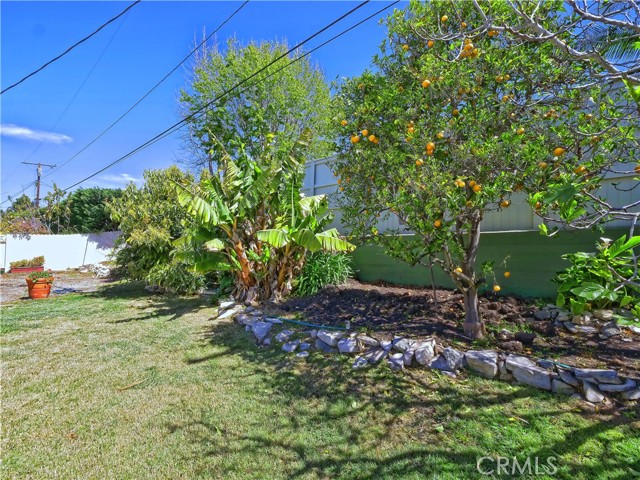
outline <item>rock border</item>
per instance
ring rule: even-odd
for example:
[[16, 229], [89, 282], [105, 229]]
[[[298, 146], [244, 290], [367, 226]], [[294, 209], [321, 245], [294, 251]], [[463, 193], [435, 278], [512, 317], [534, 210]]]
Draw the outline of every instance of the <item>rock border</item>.
[[[437, 370], [448, 376], [455, 377], [459, 371], [466, 368], [486, 378], [507, 381], [514, 381], [558, 394], [568, 395], [596, 404], [609, 401], [611, 397], [627, 401], [640, 401], [640, 380], [618, 376], [618, 371], [611, 369], [584, 369], [565, 366], [550, 360], [539, 359], [535, 361], [526, 356], [499, 352], [492, 350], [470, 350], [465, 352], [437, 343], [436, 339], [416, 340], [395, 336], [393, 340], [380, 340], [370, 335], [342, 330], [311, 329], [300, 332], [282, 328], [274, 337], [283, 351], [301, 358], [307, 357], [312, 346], [325, 353], [356, 355], [351, 368], [358, 369], [367, 368], [385, 361], [392, 370], [397, 371], [416, 365]], [[220, 305], [217, 319], [233, 318], [254, 336], [257, 345], [268, 346], [272, 344], [272, 331], [275, 325], [283, 325], [283, 320], [266, 315], [254, 307], [243, 307], [230, 301]], [[302, 332], [303, 339], [292, 338]]]

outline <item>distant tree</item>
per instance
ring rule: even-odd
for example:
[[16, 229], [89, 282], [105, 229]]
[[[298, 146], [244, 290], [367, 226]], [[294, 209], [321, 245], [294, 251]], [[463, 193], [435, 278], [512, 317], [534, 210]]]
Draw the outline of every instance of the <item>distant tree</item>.
[[108, 231], [117, 230], [117, 224], [111, 218], [107, 206], [109, 202], [122, 196], [122, 189], [112, 189], [96, 187], [85, 189], [79, 189], [71, 193], [66, 200], [69, 216], [68, 230], [73, 232], [84, 233]]
[[326, 140], [330, 114], [330, 92], [321, 70], [305, 57], [270, 77], [266, 77], [290, 61], [292, 57], [286, 56], [238, 89], [214, 101], [228, 90], [286, 52], [289, 48], [283, 43], [252, 43], [243, 48], [234, 40], [228, 40], [226, 49], [220, 50], [217, 45], [200, 56], [195, 63], [189, 88], [181, 93], [182, 114], [187, 120], [189, 128], [186, 144], [193, 156], [189, 163], [195, 169], [207, 168], [212, 175], [225, 154], [235, 159], [245, 155], [253, 159], [264, 158], [264, 152], [269, 149], [271, 161], [281, 164], [305, 130], [310, 130], [312, 137], [304, 153], [305, 158], [318, 158], [329, 155], [333, 146]]

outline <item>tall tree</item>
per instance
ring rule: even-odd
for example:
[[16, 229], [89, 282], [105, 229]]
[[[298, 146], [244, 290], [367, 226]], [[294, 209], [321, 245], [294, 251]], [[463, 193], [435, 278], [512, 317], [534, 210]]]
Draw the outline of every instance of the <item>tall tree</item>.
[[192, 155], [190, 165], [196, 169], [207, 167], [211, 173], [215, 172], [220, 161], [226, 153], [236, 160], [245, 154], [252, 159], [259, 159], [268, 147], [273, 152], [269, 157], [277, 164], [281, 164], [294, 147], [296, 140], [307, 130], [311, 131], [312, 137], [304, 153], [305, 158], [318, 158], [329, 154], [331, 146], [326, 137], [330, 114], [330, 92], [321, 70], [306, 57], [282, 69], [293, 57], [287, 55], [237, 89], [229, 91], [235, 86], [288, 51], [286, 43], [252, 43], [243, 48], [232, 38], [222, 50], [217, 45], [206, 51], [195, 62], [189, 87], [181, 95], [182, 114], [188, 120], [189, 130], [186, 143]]
[[[626, 103], [615, 85], [602, 85], [595, 81], [592, 70], [562, 57], [551, 43], [526, 42], [486, 28], [485, 17], [473, 2], [432, 1], [428, 3], [413, 1], [405, 11], [396, 11], [388, 20], [389, 35], [373, 62], [376, 70], [344, 82], [337, 99], [344, 113], [340, 122], [339, 158], [335, 167], [341, 183], [344, 218], [356, 234], [384, 246], [389, 254], [413, 264], [438, 263], [464, 295], [465, 309], [464, 331], [471, 337], [481, 338], [485, 329], [478, 310], [478, 290], [488, 283], [497, 292], [501, 288], [490, 269], [477, 266], [481, 222], [487, 212], [508, 209], [516, 195], [529, 194], [529, 202], [538, 214], [572, 222], [591, 215], [587, 207], [607, 170], [616, 162], [610, 152], [634, 148], [637, 127], [620, 121], [624, 116]], [[378, 236], [376, 226], [380, 218], [396, 214], [415, 235], [410, 241], [388, 232]], [[539, 15], [551, 23], [562, 17], [558, 3], [539, 4]], [[487, 8], [515, 21], [516, 17], [505, 1], [486, 2]]]

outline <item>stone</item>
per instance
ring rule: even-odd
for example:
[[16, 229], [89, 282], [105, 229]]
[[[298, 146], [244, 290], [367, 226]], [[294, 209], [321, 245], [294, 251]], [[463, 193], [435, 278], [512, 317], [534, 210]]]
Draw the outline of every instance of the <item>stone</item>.
[[467, 351], [465, 354], [465, 358], [469, 368], [487, 378], [494, 378], [498, 372], [498, 356], [497, 352], [489, 350], [482, 350], [480, 351]]
[[621, 397], [626, 400], [639, 400], [640, 398], [640, 388], [637, 389], [628, 391], [621, 393]]
[[618, 373], [614, 370], [598, 369], [583, 369], [575, 368], [573, 372], [576, 378], [581, 379], [585, 379], [593, 381], [598, 383], [621, 384], [622, 380], [618, 377]]
[[411, 366], [413, 357], [415, 352], [413, 349], [409, 349], [404, 352], [403, 353], [403, 357], [404, 365], [408, 367], [409, 366]]
[[512, 341], [502, 342], [497, 345], [504, 350], [516, 352], [521, 352], [524, 348], [521, 342], [519, 341], [513, 340], [515, 341]]
[[572, 318], [572, 322], [576, 325], [588, 325], [593, 322], [592, 321], [590, 316], [585, 315], [574, 315]]
[[569, 332], [574, 334], [578, 333], [578, 331], [577, 327], [574, 323], [570, 322], [565, 322], [563, 323], [565, 327]]
[[396, 353], [389, 355], [387, 360], [389, 365], [392, 370], [396, 371], [403, 370], [404, 368], [404, 354], [402, 353]]
[[311, 331], [306, 332], [312, 339], [316, 339], [318, 331], [315, 329], [309, 330]]
[[298, 353], [297, 352], [296, 357], [301, 358], [305, 358], [309, 356], [309, 351], [302, 351]]
[[297, 348], [300, 342], [296, 340], [296, 341], [287, 342], [282, 346], [282, 350], [288, 353], [290, 353], [294, 352]]
[[336, 347], [339, 340], [345, 335], [341, 332], [331, 331], [319, 330], [317, 334], [317, 338], [325, 343], [331, 347]]
[[619, 335], [621, 334], [621, 330], [617, 325], [615, 321], [611, 321], [603, 326], [600, 330], [600, 334], [606, 338], [609, 338], [613, 336]]
[[267, 337], [262, 341], [261, 345], [265, 347], [271, 345], [271, 337]]
[[532, 367], [517, 367], [512, 370], [512, 374], [519, 382], [539, 388], [547, 390], [551, 390], [551, 374], [546, 370], [535, 365]]
[[357, 339], [353, 338], [341, 338], [337, 343], [338, 349], [340, 353], [356, 353], [362, 350]]
[[256, 321], [251, 327], [251, 329], [258, 342], [261, 343], [265, 340], [269, 333], [273, 325], [268, 322]]
[[337, 353], [337, 348], [331, 346], [319, 338], [317, 338], [315, 343], [315, 347], [319, 350], [320, 350], [326, 353]]
[[282, 343], [288, 341], [290, 337], [294, 334], [294, 332], [290, 330], [283, 330], [275, 336], [275, 340]]
[[535, 363], [542, 368], [549, 370], [553, 370], [555, 366], [555, 364], [553, 361], [544, 359], [540, 359]]
[[241, 324], [242, 325], [248, 326], [252, 326], [257, 320], [253, 317], [244, 314], [240, 314], [235, 317], [237, 322]]
[[393, 345], [392, 341], [385, 340], [380, 342], [380, 346], [385, 350], [390, 351]]
[[357, 356], [352, 366], [353, 369], [361, 369], [369, 366], [369, 363], [367, 359], [363, 356]]
[[568, 384], [562, 381], [557, 379], [553, 379], [551, 385], [551, 391], [557, 394], [573, 395], [575, 392], [574, 388]]
[[609, 384], [603, 383], [599, 384], [599, 390], [606, 392], [623, 392], [628, 391], [634, 389], [637, 385], [636, 381], [631, 379], [627, 379], [624, 383], [616, 385], [617, 384]]
[[401, 337], [395, 337], [393, 340], [393, 348], [398, 351], [403, 353], [407, 350], [411, 348], [415, 342], [415, 341], [411, 340]]
[[415, 359], [419, 364], [424, 366], [428, 365], [433, 358], [435, 354], [434, 350], [434, 346], [432, 342], [420, 342], [417, 346], [415, 352]]
[[600, 391], [596, 385], [596, 384], [586, 380], [582, 382], [583, 384], [584, 395], [587, 401], [594, 403], [600, 403], [604, 401], [605, 397]]
[[364, 345], [370, 347], [376, 347], [380, 345], [380, 342], [376, 339], [367, 335], [360, 335], [356, 338]]
[[300, 351], [304, 351], [309, 350], [309, 349], [311, 346], [311, 344], [307, 342], [301, 342], [298, 347]]
[[388, 355], [388, 351], [381, 348], [375, 348], [366, 352], [363, 356], [370, 364], [377, 364]]
[[462, 353], [450, 347], [446, 347], [441, 354], [430, 362], [429, 367], [431, 368], [454, 373], [465, 365], [465, 359]]
[[217, 319], [221, 320], [229, 318], [234, 316], [240, 312], [240, 307], [236, 306], [236, 307], [225, 310], [225, 311], [218, 315]]
[[496, 336], [498, 340], [505, 341], [511, 341], [515, 339], [515, 337], [513, 333], [508, 330], [504, 329], [502, 329]]
[[598, 319], [604, 321], [611, 321], [613, 318], [614, 313], [613, 310], [601, 309], [596, 309], [592, 311], [593, 316]]
[[596, 327], [586, 326], [575, 326], [575, 327], [578, 331], [578, 332], [586, 334], [593, 334], [597, 332], [598, 331]]
[[568, 321], [572, 318], [567, 314], [559, 314], [556, 318], [556, 320], [561, 322]]
[[230, 301], [221, 301], [218, 307], [219, 312], [221, 312], [229, 309], [235, 306], [236, 306], [236, 302], [232, 300], [228, 300]]
[[536, 333], [518, 331], [520, 332], [515, 332], [515, 340], [520, 342], [525, 345], [531, 345], [536, 337]]
[[558, 372], [561, 380], [566, 383], [574, 387], [578, 387], [580, 385], [578, 381], [575, 377], [574, 375], [567, 371], [562, 369], [558, 369]]
[[265, 321], [269, 322], [273, 324], [283, 324], [283, 320], [280, 319], [275, 317], [267, 317], [266, 316]]
[[250, 315], [255, 316], [262, 316], [262, 312], [260, 310], [254, 309], [250, 312]]
[[534, 318], [537, 320], [547, 320], [551, 319], [551, 313], [547, 310], [537, 310], [534, 314]]
[[505, 360], [505, 365], [508, 370], [511, 371], [515, 368], [524, 367], [535, 367], [535, 363], [528, 358], [524, 356], [514, 355], [508, 355]]

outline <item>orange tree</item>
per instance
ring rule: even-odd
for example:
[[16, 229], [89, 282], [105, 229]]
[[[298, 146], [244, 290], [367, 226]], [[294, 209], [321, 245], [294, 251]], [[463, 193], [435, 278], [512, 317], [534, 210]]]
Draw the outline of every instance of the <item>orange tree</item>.
[[[414, 265], [435, 262], [447, 272], [464, 297], [465, 310], [464, 331], [471, 338], [481, 338], [485, 332], [478, 308], [478, 290], [487, 284], [488, 269], [477, 266], [481, 222], [487, 212], [508, 209], [520, 190], [538, 214], [571, 221], [588, 215], [589, 192], [594, 192], [602, 178], [599, 173], [613, 163], [611, 152], [634, 134], [630, 125], [617, 123], [618, 116], [615, 87], [597, 85], [591, 69], [566, 59], [548, 43], [523, 42], [483, 27], [485, 20], [471, 2], [412, 2], [405, 11], [396, 11], [387, 19], [388, 35], [373, 63], [375, 70], [342, 82], [336, 98], [341, 117], [334, 119], [340, 131], [335, 172], [339, 179], [344, 223], [350, 227], [353, 235], [383, 246], [388, 254]], [[377, 224], [391, 215], [397, 215], [414, 236], [401, 238], [396, 231], [378, 235]], [[560, 20], [559, 3], [542, 4], [549, 22]], [[495, 13], [510, 15], [504, 2], [491, 2]], [[497, 292], [501, 287], [494, 281], [492, 289]]]

